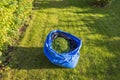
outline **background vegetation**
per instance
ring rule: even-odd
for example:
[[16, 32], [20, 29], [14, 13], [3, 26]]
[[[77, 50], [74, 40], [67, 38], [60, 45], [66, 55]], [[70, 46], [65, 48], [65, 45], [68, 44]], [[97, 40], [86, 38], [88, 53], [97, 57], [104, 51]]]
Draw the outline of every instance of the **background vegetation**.
[[31, 12], [32, 6], [32, 0], [0, 0], [0, 67], [3, 66], [3, 61], [5, 61], [6, 57], [7, 56], [4, 56], [6, 52], [6, 51], [8, 48], [8, 46], [11, 46], [15, 44], [19, 37], [20, 31], [20, 29], [25, 22], [28, 18]]
[[105, 7], [109, 5], [109, 3], [110, 5], [113, 0], [91, 0], [93, 6], [100, 7]]

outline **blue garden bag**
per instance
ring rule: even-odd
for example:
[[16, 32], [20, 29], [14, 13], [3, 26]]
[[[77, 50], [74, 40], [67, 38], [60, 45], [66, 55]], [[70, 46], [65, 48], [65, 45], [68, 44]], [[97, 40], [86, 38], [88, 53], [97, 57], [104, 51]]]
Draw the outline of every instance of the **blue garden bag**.
[[[69, 68], [75, 68], [78, 62], [80, 55], [79, 51], [82, 45], [82, 40], [66, 32], [59, 30], [54, 30], [52, 31], [48, 34], [48, 35], [44, 44], [44, 53], [50, 61], [51, 62], [56, 65]], [[52, 41], [56, 38], [58, 37], [62, 37], [69, 41], [70, 43], [70, 51], [69, 52], [60, 54], [58, 53], [53, 49], [52, 48]]]

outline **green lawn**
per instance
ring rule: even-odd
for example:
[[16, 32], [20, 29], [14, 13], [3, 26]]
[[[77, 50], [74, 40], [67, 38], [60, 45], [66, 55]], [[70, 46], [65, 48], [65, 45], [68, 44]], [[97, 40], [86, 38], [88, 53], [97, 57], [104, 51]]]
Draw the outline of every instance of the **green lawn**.
[[[89, 6], [87, 1], [85, 0], [35, 0], [33, 4], [33, 21], [31, 21], [30, 25], [27, 29], [24, 36], [21, 40], [19, 44], [20, 45], [16, 45], [14, 51], [11, 53], [12, 57], [11, 68], [8, 72], [4, 74], [4, 76], [3, 80], [119, 80], [120, 78], [120, 4], [120, 0], [114, 0], [114, 2], [109, 6], [105, 8], [96, 8]], [[83, 45], [80, 51], [80, 58], [77, 67], [74, 69], [68, 69], [59, 67], [52, 64], [51, 64], [45, 56], [43, 52], [43, 48], [44, 42], [48, 33], [52, 30], [56, 30], [54, 29], [59, 29], [70, 33], [82, 39], [83, 43]]]

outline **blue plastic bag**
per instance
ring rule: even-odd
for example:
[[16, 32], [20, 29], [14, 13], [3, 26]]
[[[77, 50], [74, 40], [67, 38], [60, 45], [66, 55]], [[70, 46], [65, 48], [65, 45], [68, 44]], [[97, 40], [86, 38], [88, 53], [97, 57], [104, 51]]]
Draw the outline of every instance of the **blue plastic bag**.
[[[66, 32], [59, 30], [53, 30], [55, 31], [51, 31], [48, 35], [44, 44], [44, 53], [50, 61], [51, 62], [56, 65], [69, 68], [75, 68], [78, 62], [80, 55], [79, 51], [82, 45], [82, 40]], [[70, 40], [70, 50], [71, 48], [70, 52], [66, 53], [62, 53], [62, 54], [57, 53], [53, 48], [52, 50], [52, 41], [57, 37], [62, 37], [68, 40], [69, 42]]]

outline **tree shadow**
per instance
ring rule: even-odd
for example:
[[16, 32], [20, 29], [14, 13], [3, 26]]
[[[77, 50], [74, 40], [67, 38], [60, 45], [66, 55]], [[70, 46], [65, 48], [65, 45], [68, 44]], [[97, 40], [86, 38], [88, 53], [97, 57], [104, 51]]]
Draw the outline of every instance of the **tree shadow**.
[[24, 70], [28, 69], [26, 70], [31, 69], [48, 69], [59, 68], [63, 68], [58, 66], [57, 66], [51, 63], [44, 54], [43, 52], [43, 48], [41, 47], [14, 47], [14, 51], [11, 53], [12, 61], [10, 63], [10, 67], [13, 69], [26, 69]]
[[116, 80], [120, 78], [119, 74], [120, 72], [120, 56], [119, 51], [120, 53], [120, 48], [119, 44], [120, 46], [120, 41], [118, 40], [111, 40], [113, 41], [109, 40], [104, 41], [100, 40], [93, 40], [95, 46], [100, 47], [106, 47], [106, 49], [107, 49], [109, 53], [103, 52], [105, 53], [97, 53], [97, 54], [96, 56], [92, 56], [96, 54], [90, 54], [86, 55], [87, 58], [91, 58], [89, 60], [91, 63], [87, 70], [87, 75], [88, 73], [89, 77], [93, 77], [96, 78], [100, 76], [101, 76], [101, 79], [110, 80], [108, 79], [112, 80]]
[[33, 9], [36, 10], [50, 8], [60, 8], [58, 9], [63, 8], [64, 8], [72, 6], [84, 8], [85, 7], [86, 7], [88, 6], [84, 4], [87, 4], [87, 1], [85, 0], [34, 0], [33, 5]]
[[[104, 35], [110, 38], [115, 37], [120, 37], [120, 31], [119, 24], [120, 23], [116, 22], [115, 18], [112, 18], [112, 16], [108, 14], [109, 15], [105, 15], [105, 16], [100, 18], [98, 17], [99, 18], [92, 16], [90, 16], [85, 19], [84, 17], [82, 20], [90, 31], [93, 32], [103, 35]], [[117, 24], [119, 25], [114, 25]], [[92, 21], [94, 22], [91, 22]]]
[[[115, 37], [120, 37], [120, 30], [119, 25], [120, 27], [119, 21], [120, 19], [117, 17], [120, 16], [120, 11], [118, 10], [120, 1], [113, 1], [113, 2], [110, 7], [109, 5], [107, 8], [94, 8], [90, 10], [86, 10], [88, 11], [84, 13], [91, 14], [93, 14], [82, 18], [81, 21], [85, 23], [83, 24], [87, 26], [87, 27], [90, 31], [91, 32], [103, 35], [110, 38]], [[77, 14], [82, 14], [81, 12], [77, 12]]]

